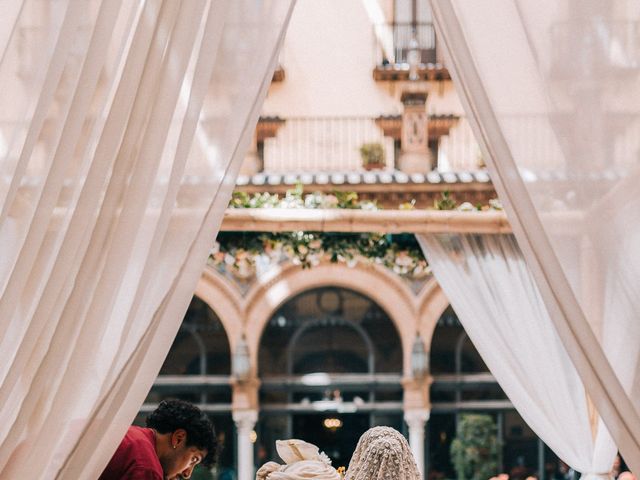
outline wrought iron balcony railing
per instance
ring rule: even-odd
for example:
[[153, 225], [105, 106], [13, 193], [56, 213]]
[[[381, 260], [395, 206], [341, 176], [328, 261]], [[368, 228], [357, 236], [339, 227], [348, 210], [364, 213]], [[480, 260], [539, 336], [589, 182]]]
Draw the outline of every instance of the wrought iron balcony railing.
[[419, 62], [423, 64], [437, 63], [435, 29], [432, 23], [422, 23], [401, 22], [397, 23], [374, 25], [375, 59], [376, 65], [398, 64], [409, 64], [409, 51], [416, 48], [419, 53]]
[[392, 23], [375, 25], [373, 30], [374, 80], [406, 80], [410, 78], [410, 70], [413, 63], [412, 79], [431, 80], [446, 80], [450, 79], [449, 73], [443, 65], [438, 51], [434, 25], [429, 22], [398, 22]]

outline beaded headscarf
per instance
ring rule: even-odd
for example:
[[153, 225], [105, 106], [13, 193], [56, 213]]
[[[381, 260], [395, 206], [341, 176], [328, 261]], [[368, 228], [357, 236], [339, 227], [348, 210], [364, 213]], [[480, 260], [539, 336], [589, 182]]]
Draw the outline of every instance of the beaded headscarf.
[[421, 480], [417, 466], [405, 437], [396, 430], [389, 427], [374, 427], [363, 434], [358, 443], [345, 476], [345, 480]]

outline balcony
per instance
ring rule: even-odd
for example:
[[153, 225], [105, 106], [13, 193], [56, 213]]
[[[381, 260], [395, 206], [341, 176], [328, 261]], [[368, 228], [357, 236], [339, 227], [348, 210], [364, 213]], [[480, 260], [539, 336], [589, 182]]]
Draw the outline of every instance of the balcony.
[[[426, 208], [433, 205], [445, 190], [453, 193], [457, 201], [485, 204], [496, 194], [482, 163], [480, 152], [467, 120], [461, 116], [431, 114], [426, 125], [430, 151], [424, 155], [424, 162], [436, 170], [419, 173], [409, 173], [400, 169], [397, 163], [402, 154], [402, 115], [371, 117], [262, 117], [256, 130], [254, 148], [248, 154], [237, 182], [237, 190], [250, 194], [266, 192], [283, 194], [298, 183], [302, 184], [306, 191], [332, 193], [336, 191], [356, 192], [362, 200], [374, 200], [384, 208], [396, 208], [402, 203], [415, 202], [416, 208]], [[362, 164], [360, 148], [363, 143], [381, 143], [385, 152], [385, 166], [369, 172]]]
[[360, 148], [364, 143], [381, 143], [385, 152], [385, 169], [392, 170], [395, 164], [395, 151], [393, 138], [385, 137], [383, 130], [376, 124], [375, 118], [359, 117], [295, 117], [286, 119], [279, 128], [276, 135], [265, 139], [262, 145], [258, 144], [258, 151], [262, 153], [263, 170], [267, 172], [295, 172], [310, 171], [317, 172], [356, 171], [363, 170]]
[[[374, 117], [292, 117], [285, 119], [277, 117], [262, 117], [257, 125], [255, 150], [249, 153], [257, 168], [243, 171], [244, 174], [267, 173], [307, 173], [363, 172], [367, 170], [363, 164], [359, 148], [364, 144], [381, 144], [384, 151], [385, 165], [377, 170], [382, 173], [397, 170], [397, 160], [401, 152], [402, 117], [398, 115]], [[466, 118], [453, 115], [441, 115], [433, 114], [428, 117], [427, 134], [434, 168], [441, 172], [474, 171], [484, 167], [478, 147]]]
[[410, 52], [417, 51], [417, 75], [419, 80], [446, 80], [450, 79], [449, 71], [442, 65], [442, 60], [438, 51], [434, 25], [430, 23], [397, 22], [375, 25], [373, 31], [374, 59], [375, 67], [373, 73], [374, 79], [380, 81], [408, 80], [410, 75]]

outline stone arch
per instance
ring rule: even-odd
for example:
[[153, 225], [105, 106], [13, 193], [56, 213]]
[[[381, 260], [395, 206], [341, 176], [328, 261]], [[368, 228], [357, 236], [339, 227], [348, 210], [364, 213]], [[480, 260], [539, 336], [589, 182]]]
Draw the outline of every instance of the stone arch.
[[239, 293], [230, 282], [212, 268], [207, 267], [203, 272], [197, 286], [194, 294], [208, 305], [219, 318], [227, 335], [231, 352], [235, 352], [235, 347], [242, 333], [242, 324], [241, 320], [243, 316], [242, 299]]
[[439, 319], [450, 304], [449, 300], [446, 296], [435, 278], [432, 278], [421, 291], [418, 300], [418, 321], [420, 334], [425, 344], [425, 349], [429, 351], [437, 323]]
[[327, 286], [334, 286], [349, 289], [369, 298], [380, 306], [390, 317], [399, 335], [403, 351], [403, 371], [407, 374], [410, 370], [410, 353], [416, 329], [417, 310], [414, 295], [406, 284], [396, 276], [377, 267], [362, 265], [351, 267], [341, 264], [335, 264], [326, 262], [307, 270], [292, 266], [285, 267], [270, 277], [264, 279], [251, 290], [246, 298], [245, 311], [247, 340], [251, 354], [252, 366], [257, 372], [257, 354], [262, 333], [273, 313], [284, 303], [295, 296], [306, 291]]

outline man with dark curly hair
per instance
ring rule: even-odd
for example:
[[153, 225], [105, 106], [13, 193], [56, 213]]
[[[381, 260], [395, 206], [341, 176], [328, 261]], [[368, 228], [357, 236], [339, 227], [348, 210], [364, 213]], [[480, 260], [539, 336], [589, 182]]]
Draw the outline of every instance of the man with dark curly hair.
[[216, 439], [213, 425], [207, 416], [198, 408], [190, 403], [179, 400], [164, 400], [146, 419], [147, 428], [131, 426], [99, 480], [176, 480], [180, 478], [190, 478], [196, 464], [212, 465], [216, 451]]

